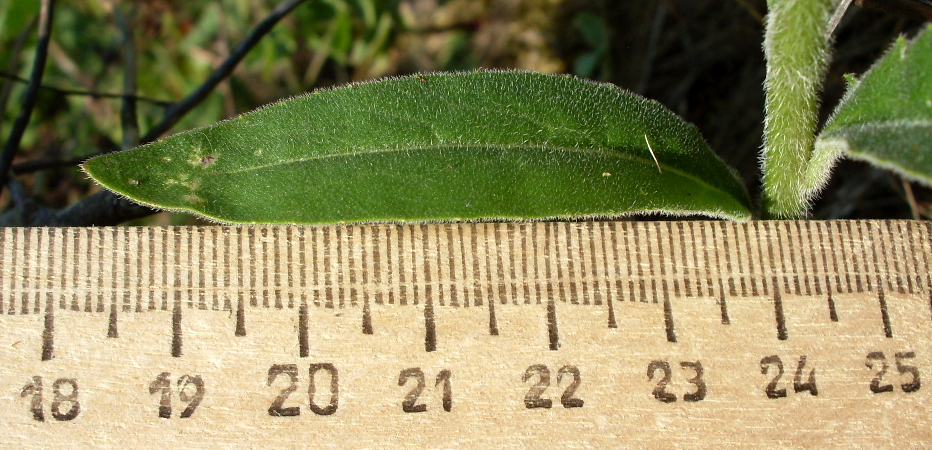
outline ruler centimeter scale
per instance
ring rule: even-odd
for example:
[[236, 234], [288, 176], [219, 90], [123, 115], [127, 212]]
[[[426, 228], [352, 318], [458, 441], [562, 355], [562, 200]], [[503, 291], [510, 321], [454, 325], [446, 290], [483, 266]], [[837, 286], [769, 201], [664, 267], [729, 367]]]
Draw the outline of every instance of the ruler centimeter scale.
[[932, 225], [918, 221], [605, 222], [497, 223], [307, 227], [14, 228], [0, 230], [0, 411], [7, 428], [0, 445], [40, 445], [59, 442], [113, 445], [151, 445], [173, 436], [190, 445], [300, 445], [463, 444], [566, 445], [594, 443], [619, 445], [736, 444], [858, 445], [932, 442], [931, 388], [922, 385], [932, 367]]

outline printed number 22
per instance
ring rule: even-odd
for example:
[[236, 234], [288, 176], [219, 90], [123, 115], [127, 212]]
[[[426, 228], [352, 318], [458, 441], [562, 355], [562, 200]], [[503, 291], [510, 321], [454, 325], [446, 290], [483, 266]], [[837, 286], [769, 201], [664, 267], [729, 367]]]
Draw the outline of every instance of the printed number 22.
[[[524, 401], [526, 408], [530, 409], [541, 408], [552, 408], [552, 400], [540, 397], [550, 384], [550, 371], [545, 365], [541, 364], [529, 366], [524, 374], [523, 381], [526, 382], [531, 379], [534, 375], [538, 375], [538, 382], [532, 386], [526, 395]], [[559, 369], [557, 377], [557, 384], [559, 385], [564, 375], [569, 375], [574, 379], [567, 387], [561, 397], [561, 404], [566, 408], [578, 408], [583, 407], [584, 401], [574, 396], [576, 391], [581, 383], [581, 375], [579, 370], [576, 366], [568, 365]]]

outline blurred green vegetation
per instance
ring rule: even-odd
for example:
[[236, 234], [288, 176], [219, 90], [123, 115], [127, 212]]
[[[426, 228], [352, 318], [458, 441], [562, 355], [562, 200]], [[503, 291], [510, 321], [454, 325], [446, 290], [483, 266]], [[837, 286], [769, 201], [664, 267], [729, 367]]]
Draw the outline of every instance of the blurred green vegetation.
[[[763, 0], [345, 0], [311, 0], [300, 5], [253, 48], [230, 77], [169, 131], [176, 132], [217, 122], [274, 101], [332, 85], [406, 73], [484, 68], [514, 68], [547, 72], [566, 72], [610, 82], [657, 100], [698, 126], [714, 150], [740, 171], [753, 195], [758, 189], [757, 161], [763, 120], [763, 61], [761, 50]], [[136, 56], [137, 104], [140, 136], [162, 120], [166, 105], [180, 100], [195, 90], [277, 4], [278, 0], [222, 0], [187, 2], [180, 0], [73, 0], [56, 2], [54, 26], [43, 86], [96, 93], [122, 94], [125, 73], [123, 36], [114, 12], [135, 12], [131, 26]], [[43, 89], [15, 162], [63, 160], [119, 147], [122, 140], [121, 100]], [[26, 85], [9, 77], [28, 78], [36, 45], [35, 20], [40, 0], [0, 0], [0, 110], [0, 136], [8, 136]], [[907, 32], [917, 24], [887, 15], [862, 11], [842, 25], [824, 107], [830, 108], [843, 90], [843, 73], [862, 73], [899, 32]], [[71, 206], [98, 189], [73, 164], [16, 176], [32, 196], [51, 209]], [[859, 212], [847, 207], [866, 199], [882, 210], [904, 204], [902, 186], [879, 175], [869, 175], [887, 191], [881, 195], [851, 197], [869, 169], [854, 166], [855, 176], [849, 180], [844, 166], [833, 180], [843, 195], [827, 194], [815, 217], [878, 216], [875, 210]], [[10, 204], [8, 188], [0, 196], [0, 209]], [[162, 214], [152, 223], [168, 223]], [[886, 217], [903, 215], [901, 207]]]
[[[386, 74], [387, 52], [397, 33], [397, 0], [324, 0], [302, 5], [253, 49], [224, 86], [179, 123], [175, 129], [185, 129], [209, 124], [255, 106], [312, 89], [324, 75], [324, 85]], [[134, 33], [137, 40], [137, 95], [172, 102], [192, 92], [247, 34], [257, 21], [268, 14], [274, 3], [262, 1], [173, 2], [175, 1], [139, 1]], [[113, 5], [97, 0], [60, 1], [55, 12], [54, 34], [44, 84], [61, 88], [120, 94], [124, 77], [120, 51], [121, 34], [113, 19]], [[119, 100], [90, 98], [44, 91], [32, 122], [44, 127], [32, 126], [23, 142], [23, 148], [35, 147], [45, 131], [69, 139], [68, 148], [90, 153], [101, 140], [120, 142]], [[36, 12], [36, 1], [4, 0], [0, 45], [10, 49]], [[25, 78], [30, 70], [35, 42], [30, 38], [19, 53], [9, 52], [0, 53], [0, 65]], [[163, 108], [150, 102], [139, 102], [139, 126], [144, 131], [162, 119]], [[18, 110], [15, 100], [5, 108], [4, 123], [10, 123]], [[16, 83], [11, 98], [17, 98], [25, 84]], [[329, 73], [321, 73], [329, 63]]]
[[[300, 5], [253, 48], [228, 80], [172, 128], [173, 132], [208, 125], [274, 101], [322, 87], [416, 71], [459, 70], [501, 63], [485, 44], [477, 52], [469, 47], [479, 22], [495, 22], [496, 6], [489, 1], [316, 0]], [[133, 13], [132, 33], [135, 40], [137, 96], [147, 99], [138, 102], [138, 124], [142, 134], [162, 120], [167, 104], [178, 101], [197, 88], [261, 19], [268, 15], [278, 2], [262, 0], [221, 0], [209, 2], [185, 2], [177, 0], [148, 0], [129, 3], [103, 0], [75, 0], [57, 3], [51, 44], [43, 85], [60, 89], [121, 95], [126, 72], [121, 47], [123, 38], [113, 9]], [[15, 162], [88, 155], [119, 146], [122, 134], [119, 98], [100, 98], [43, 89]], [[39, 2], [31, 0], [0, 0], [0, 48], [12, 50], [0, 53], [0, 72], [4, 73], [3, 133], [19, 112], [18, 101], [23, 95], [35, 52], [35, 23]], [[49, 207], [65, 207], [96, 189], [73, 166], [21, 178], [34, 196], [43, 197]], [[510, 22], [518, 15], [529, 14], [542, 23], [553, 0], [542, 0], [509, 15], [501, 22], [521, 28], [525, 25]], [[8, 204], [8, 194], [4, 192], [0, 205]], [[496, 44], [507, 49], [508, 39]], [[550, 63], [550, 71], [562, 67]], [[537, 38], [538, 48], [545, 40]]]

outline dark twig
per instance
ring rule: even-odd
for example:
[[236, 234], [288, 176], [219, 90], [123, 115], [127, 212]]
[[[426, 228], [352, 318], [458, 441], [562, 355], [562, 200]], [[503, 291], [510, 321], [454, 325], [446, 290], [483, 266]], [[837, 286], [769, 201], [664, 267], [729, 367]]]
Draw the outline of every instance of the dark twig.
[[645, 53], [643, 66], [635, 92], [639, 94], [644, 95], [649, 84], [656, 56], [660, 38], [663, 28], [667, 13], [668, 4], [658, 4], [657, 7], [648, 42], [647, 49]]
[[123, 36], [123, 62], [124, 68], [123, 89], [124, 95], [121, 108], [122, 142], [122, 149], [133, 148], [138, 143], [139, 133], [137, 115], [136, 102], [130, 97], [135, 94], [137, 88], [136, 79], [136, 53], [132, 22], [134, 22], [138, 4], [125, 5], [121, 4], [114, 9], [114, 16]]
[[213, 91], [215, 87], [232, 73], [235, 68], [245, 56], [278, 22], [295, 8], [308, 0], [285, 0], [277, 5], [267, 17], [258, 24], [246, 38], [237, 46], [226, 60], [209, 76], [207, 80], [186, 98], [174, 105], [168, 108], [162, 121], [156, 125], [140, 140], [144, 143], [154, 141], [170, 129], [185, 115], [206, 98], [209, 93]]
[[58, 211], [43, 206], [28, 196], [23, 188], [14, 180], [10, 180], [9, 187], [14, 197], [15, 207], [0, 215], [0, 226], [104, 226], [115, 225], [128, 220], [145, 217], [158, 211], [132, 202], [116, 195], [109, 191], [103, 191], [86, 198], [79, 203]]
[[103, 226], [116, 225], [125, 221], [149, 216], [160, 211], [133, 202], [117, 195], [110, 191], [101, 191], [67, 208], [56, 212], [54, 216], [54, 226]]
[[915, 220], [920, 220], [920, 209], [909, 180], [905, 179], [907, 178], [899, 177], [902, 184], [903, 192], [905, 199], [909, 206], [911, 214], [911, 218]]
[[[186, 98], [167, 109], [163, 121], [151, 129], [139, 142], [144, 143], [150, 142], [156, 139], [173, 126], [181, 117], [192, 109], [200, 102], [226, 77], [230, 75], [235, 67], [243, 58], [273, 26], [292, 10], [307, 0], [286, 0], [277, 6], [266, 18], [262, 20], [250, 34], [210, 76], [207, 80]], [[113, 152], [119, 148], [109, 148], [98, 152], [76, 157], [64, 159], [49, 159], [23, 162], [13, 167], [13, 172], [17, 174], [24, 174], [46, 169], [73, 166], [95, 156]], [[123, 95], [106, 94], [108, 96], [122, 98], [127, 97]], [[132, 97], [138, 100], [145, 100], [139, 97]]]
[[42, 0], [40, 10], [38, 39], [35, 59], [29, 83], [26, 90], [20, 112], [15, 121], [0, 157], [0, 191], [7, 183], [12, 163], [28, 124], [37, 98], [43, 75], [47, 58], [53, 20], [54, 0]]
[[[6, 70], [13, 72], [17, 71], [17, 69], [23, 45], [31, 33], [37, 19], [34, 17], [30, 22], [18, 35], [15, 40], [9, 55], [9, 61]], [[0, 111], [6, 111], [8, 102], [13, 86], [14, 82], [5, 82], [0, 90]]]
[[36, 223], [50, 222], [55, 213], [51, 209], [44, 207], [28, 195], [23, 186], [15, 179], [10, 178], [7, 186], [10, 192], [12, 208], [8, 209], [0, 218], [0, 226], [27, 226]]
[[757, 10], [757, 8], [747, 0], [736, 0], [747, 12], [750, 16], [754, 18], [758, 23], [763, 23], [764, 19], [764, 14]]
[[[41, 208], [41, 213], [30, 214], [29, 217], [5, 217], [0, 220], [0, 224], [21, 221], [23, 225], [36, 226], [68, 226], [113, 225], [130, 220], [148, 216], [158, 211], [132, 202], [109, 191], [101, 191], [61, 211], [52, 211], [46, 208]], [[272, 28], [280, 20], [296, 7], [308, 0], [285, 0], [275, 7], [272, 11], [207, 79], [202, 85], [182, 101], [172, 106], [166, 111], [165, 118], [141, 139], [143, 143], [153, 141], [171, 128], [181, 117], [192, 109], [205, 98], [220, 82], [231, 74], [236, 66], [244, 57]], [[95, 155], [86, 155], [65, 160], [47, 160], [21, 164], [16, 167], [17, 172], [24, 172], [53, 167], [60, 167], [64, 162], [71, 166]]]
[[[144, 96], [119, 94], [89, 91], [63, 88], [45, 85], [41, 85], [40, 89], [54, 92], [63, 95], [84, 96], [94, 98], [131, 99], [137, 102], [143, 102], [150, 103], [163, 108], [168, 108], [174, 103], [172, 102]], [[29, 80], [7, 73], [0, 72], [0, 78], [3, 78], [22, 83], [28, 83]]]
[[12, 166], [12, 172], [15, 176], [43, 170], [74, 166], [83, 162], [94, 155], [85, 155], [81, 156], [71, 157], [66, 159], [50, 158], [27, 161]]

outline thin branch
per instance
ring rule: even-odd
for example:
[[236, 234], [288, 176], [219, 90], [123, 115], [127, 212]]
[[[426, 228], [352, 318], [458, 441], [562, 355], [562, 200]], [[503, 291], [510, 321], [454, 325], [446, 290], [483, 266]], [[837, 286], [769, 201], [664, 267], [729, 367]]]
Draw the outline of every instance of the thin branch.
[[[129, 99], [139, 102], [146, 102], [162, 108], [169, 108], [174, 102], [167, 101], [145, 96], [108, 93], [73, 89], [61, 88], [53, 86], [41, 85], [40, 89], [54, 92], [63, 95], [85, 96], [92, 98]], [[0, 77], [21, 83], [28, 83], [30, 80], [8, 73], [0, 72]]]
[[12, 207], [5, 211], [0, 217], [0, 226], [4, 227], [15, 226], [26, 226], [36, 221], [44, 221], [53, 215], [53, 211], [43, 207], [30, 197], [21, 184], [15, 179], [10, 178], [7, 187], [10, 193]]
[[650, 81], [660, 39], [667, 13], [668, 5], [664, 4], [658, 4], [651, 30], [645, 55], [643, 66], [635, 92], [644, 96]]
[[54, 216], [54, 226], [105, 226], [116, 225], [126, 221], [149, 216], [160, 211], [133, 202], [110, 191], [101, 191], [72, 206], [56, 212]]
[[79, 164], [95, 155], [85, 155], [83, 156], [78, 156], [65, 159], [53, 158], [49, 158], [27, 161], [12, 166], [12, 172], [15, 176], [43, 170], [74, 166]]
[[[230, 75], [235, 67], [243, 58], [273, 26], [292, 10], [307, 0], [288, 0], [281, 3], [251, 31], [248, 37], [238, 45], [231, 55], [215, 70], [205, 82], [183, 100], [172, 106], [166, 112], [166, 117], [143, 137], [139, 142], [146, 143], [155, 140], [174, 125], [181, 117], [192, 109], [200, 102], [226, 77]], [[76, 165], [92, 157], [110, 153], [120, 149], [113, 147], [95, 153], [64, 159], [47, 159], [23, 162], [12, 167], [15, 174], [23, 174], [42, 170]], [[123, 98], [126, 96], [109, 94], [108, 96]], [[139, 96], [132, 98], [143, 100]]]
[[912, 189], [910, 182], [906, 178], [900, 177], [902, 185], [904, 197], [908, 204], [911, 212], [911, 218], [915, 220], [920, 220], [920, 209]]
[[206, 81], [187, 97], [169, 108], [166, 112], [162, 122], [156, 125], [140, 140], [144, 143], [154, 141], [176, 124], [179, 120], [207, 97], [216, 87], [222, 81], [230, 75], [238, 64], [245, 56], [276, 24], [296, 7], [308, 0], [285, 0], [278, 4], [267, 17], [258, 24], [246, 38], [234, 50], [226, 60], [210, 75]]
[[751, 16], [759, 23], [763, 24], [764, 20], [764, 14], [758, 11], [756, 7], [747, 0], [736, 0], [747, 12]]
[[[52, 211], [46, 208], [41, 208], [41, 214], [31, 214], [29, 218], [13, 216], [12, 220], [19, 220], [30, 226], [68, 226], [113, 225], [154, 214], [159, 211], [132, 202], [109, 191], [102, 191], [62, 210]], [[236, 47], [232, 53], [208, 78], [203, 84], [187, 97], [167, 110], [165, 118], [142, 138], [140, 142], [149, 142], [156, 139], [174, 125], [181, 117], [192, 109], [199, 103], [224, 79], [230, 75], [235, 67], [244, 57], [272, 28], [280, 20], [296, 7], [308, 0], [285, 0], [275, 7], [269, 15], [257, 25], [247, 38]], [[59, 167], [64, 163], [72, 165], [96, 155], [87, 155], [67, 160], [55, 160], [35, 161], [16, 165], [18, 173], [53, 167]], [[4, 217], [0, 221], [9, 223], [10, 218]], [[104, 151], [97, 154], [108, 153]]]
[[20, 112], [14, 123], [9, 137], [4, 146], [3, 152], [0, 156], [0, 191], [6, 186], [13, 160], [29, 122], [38, 95], [38, 91], [41, 84], [47, 58], [53, 20], [54, 0], [42, 0], [39, 17], [39, 29], [35, 60]]
[[21, 207], [34, 204], [34, 202], [25, 189], [17, 180], [11, 179], [7, 186], [9, 190], [12, 202]]
[[[6, 70], [13, 72], [17, 71], [17, 67], [20, 59], [20, 55], [24, 44], [28, 38], [36, 24], [37, 17], [34, 17], [30, 22], [17, 36], [12, 49], [9, 54], [10, 58]], [[0, 112], [6, 111], [8, 103], [14, 82], [5, 82], [0, 93]]]
[[116, 225], [124, 221], [145, 217], [158, 212], [152, 209], [132, 202], [109, 191], [101, 191], [84, 199], [79, 203], [57, 211], [40, 204], [28, 196], [22, 187], [15, 180], [11, 180], [8, 187], [17, 199], [14, 203], [15, 207], [4, 212], [0, 217], [0, 227], [5, 226], [105, 226]]
[[[136, 51], [132, 24], [135, 20], [138, 4], [133, 4], [126, 6], [122, 4], [114, 7], [114, 16], [123, 36], [123, 57], [124, 69], [123, 88], [124, 96], [121, 107], [122, 149], [132, 148], [138, 143], [139, 133], [136, 104], [135, 100], [130, 98], [137, 91], [136, 77], [137, 73], [136, 66]], [[122, 12], [125, 7], [126, 13]]]

